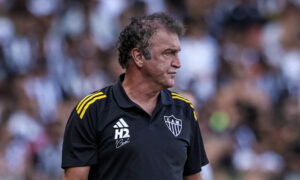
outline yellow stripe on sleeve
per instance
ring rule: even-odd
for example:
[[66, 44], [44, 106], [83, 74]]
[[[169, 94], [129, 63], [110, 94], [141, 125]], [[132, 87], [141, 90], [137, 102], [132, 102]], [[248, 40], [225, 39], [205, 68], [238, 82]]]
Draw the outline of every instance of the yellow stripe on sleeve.
[[78, 107], [78, 109], [76, 108], [78, 114], [80, 114], [82, 109], [88, 101], [96, 96], [103, 94], [102, 92], [97, 92], [99, 93], [92, 94], [83, 99], [77, 107]]
[[80, 119], [82, 119], [88, 107], [97, 100], [98, 100], [108, 97], [106, 95], [102, 95], [102, 96], [95, 97], [95, 98], [86, 104], [83, 110], [80, 115]]
[[194, 107], [191, 103], [190, 106], [191, 107], [194, 109]]
[[172, 96], [173, 99], [179, 99], [184, 101], [190, 104], [191, 102], [188, 100], [184, 98], [177, 96]]
[[94, 93], [90, 94], [83, 98], [78, 104], [76, 108], [77, 112], [79, 108], [84, 101], [88, 98], [93, 95], [93, 94]]
[[172, 92], [171, 94], [174, 96], [178, 96], [187, 100], [188, 100], [188, 99], [181, 95], [177, 93]]
[[194, 109], [195, 109], [191, 102], [183, 96], [173, 92], [170, 94], [172, 94], [172, 98], [175, 99], [179, 99], [184, 101], [190, 104], [190, 106], [193, 110], [194, 117], [197, 122], [197, 117], [196, 113]]
[[195, 111], [193, 111], [195, 120], [197, 121], [197, 116]]

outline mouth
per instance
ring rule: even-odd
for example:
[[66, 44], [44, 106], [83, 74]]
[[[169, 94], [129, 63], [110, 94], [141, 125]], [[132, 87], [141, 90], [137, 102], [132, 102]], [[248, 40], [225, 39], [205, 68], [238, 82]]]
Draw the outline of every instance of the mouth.
[[174, 75], [176, 75], [176, 72], [169, 72], [169, 74]]
[[170, 78], [175, 78], [176, 74], [176, 72], [171, 72], [168, 74], [172, 77]]

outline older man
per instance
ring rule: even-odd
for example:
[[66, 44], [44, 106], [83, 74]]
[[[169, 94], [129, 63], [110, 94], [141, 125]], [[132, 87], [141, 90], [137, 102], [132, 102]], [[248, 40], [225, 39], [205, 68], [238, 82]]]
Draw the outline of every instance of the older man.
[[119, 80], [115, 85], [104, 88], [89, 95], [82, 99], [74, 109], [67, 124], [64, 138], [62, 166], [65, 170], [65, 179], [99, 179], [112, 180], [121, 179], [162, 180], [199, 180], [201, 167], [208, 163], [194, 109], [190, 101], [179, 94], [166, 90], [174, 85], [174, 80], [177, 70], [181, 65], [178, 54], [181, 48], [179, 38], [183, 34], [184, 29], [182, 24], [166, 14], [160, 13], [132, 19], [131, 23], [121, 32], [119, 39], [119, 63], [127, 71], [120, 76]]

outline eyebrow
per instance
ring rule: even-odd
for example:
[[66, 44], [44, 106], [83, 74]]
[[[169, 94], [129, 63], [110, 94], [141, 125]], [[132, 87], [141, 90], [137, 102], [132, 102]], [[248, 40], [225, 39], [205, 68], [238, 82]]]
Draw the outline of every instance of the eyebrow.
[[174, 53], [172, 52], [177, 52], [181, 51], [181, 49], [177, 49], [170, 48], [166, 49], [163, 51], [163, 53], [168, 52], [168, 51]]

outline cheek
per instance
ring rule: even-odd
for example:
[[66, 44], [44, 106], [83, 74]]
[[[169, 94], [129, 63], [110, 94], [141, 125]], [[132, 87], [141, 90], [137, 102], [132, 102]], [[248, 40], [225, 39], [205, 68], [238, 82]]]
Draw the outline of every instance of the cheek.
[[160, 64], [159, 62], [157, 68], [161, 70], [162, 71], [168, 71], [171, 66], [170, 65], [169, 60], [168, 62], [165, 58], [164, 60], [160, 61]]
[[169, 69], [169, 67], [167, 65], [163, 64], [161, 64], [158, 68], [160, 73], [163, 75], [166, 75], [168, 73]]
[[171, 66], [168, 60], [164, 58], [160, 58], [156, 57], [152, 59], [151, 60], [149, 60], [153, 62], [149, 62], [148, 67], [150, 69], [148, 69], [151, 73], [152, 75], [157, 76], [165, 76], [167, 72], [168, 74], [169, 69]]

